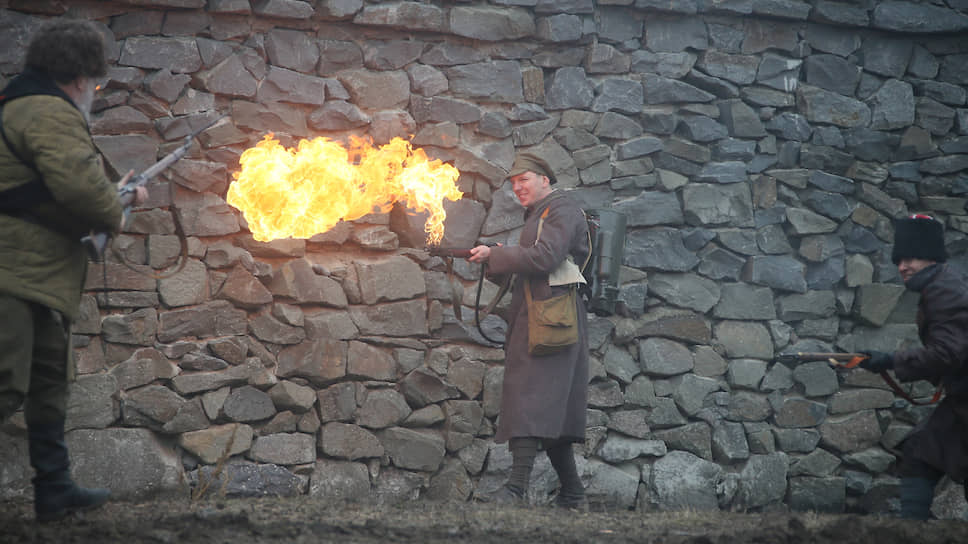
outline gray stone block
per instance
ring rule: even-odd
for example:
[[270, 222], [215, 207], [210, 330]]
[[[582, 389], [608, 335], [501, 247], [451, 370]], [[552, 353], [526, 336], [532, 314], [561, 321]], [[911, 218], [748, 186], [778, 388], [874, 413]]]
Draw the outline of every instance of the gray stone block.
[[305, 493], [306, 481], [285, 468], [274, 464], [256, 464], [236, 462], [229, 462], [216, 474], [214, 466], [203, 466], [188, 474], [189, 482], [197, 489], [202, 485], [208, 485], [207, 492], [199, 495], [201, 497], [295, 497]]
[[830, 219], [809, 210], [802, 208], [787, 208], [786, 212], [788, 221], [795, 232], [801, 235], [829, 233], [835, 231], [837, 227], [837, 223]]
[[314, 436], [303, 433], [279, 433], [257, 437], [254, 441], [247, 455], [255, 461], [279, 465], [295, 465], [313, 463], [316, 459], [316, 450]]
[[404, 469], [423, 471], [436, 471], [443, 461], [445, 452], [444, 439], [434, 431], [423, 432], [399, 427], [393, 427], [380, 432], [378, 436], [394, 466]]
[[584, 61], [584, 65], [589, 73], [594, 74], [622, 74], [628, 72], [631, 60], [629, 56], [608, 44], [599, 44], [591, 44], [586, 51]]
[[100, 430], [92, 429], [80, 429], [70, 432], [65, 437], [71, 456], [72, 473], [78, 484], [90, 487], [105, 487], [111, 490], [114, 496], [135, 499], [142, 499], [179, 493], [184, 476], [182, 465], [174, 451], [157, 439], [151, 431], [144, 429], [113, 428]]
[[682, 243], [682, 234], [679, 229], [659, 228], [645, 230], [636, 230], [628, 233], [628, 241], [624, 264], [640, 268], [655, 268], [667, 271], [687, 271], [699, 263], [698, 258], [684, 247]]
[[[682, 415], [673, 399], [666, 397], [656, 397], [653, 404], [653, 409], [649, 414], [647, 422], [654, 429], [667, 429], [687, 424], [686, 418]], [[656, 438], [665, 439], [657, 434], [656, 434]]]
[[686, 347], [677, 342], [661, 338], [648, 338], [638, 343], [639, 361], [644, 373], [655, 376], [672, 376], [682, 374], [691, 370], [694, 363], [692, 355]]
[[601, 408], [614, 408], [624, 405], [624, 399], [621, 388], [618, 382], [609, 379], [602, 381], [596, 381], [589, 385], [588, 398], [588, 405], [592, 407]]
[[811, 427], [815, 427], [823, 422], [826, 418], [827, 408], [824, 404], [801, 398], [790, 398], [784, 399], [782, 404], [776, 415], [776, 424], [781, 427], [804, 428]]
[[645, 440], [627, 437], [610, 432], [604, 443], [599, 446], [598, 453], [605, 462], [612, 463], [620, 463], [645, 456], [654, 457], [661, 457], [667, 453], [666, 444], [660, 440]]
[[782, 364], [776, 362], [765, 375], [760, 384], [760, 389], [765, 392], [778, 391], [786, 391], [792, 388], [794, 384], [792, 372], [789, 368]]
[[860, 67], [846, 59], [836, 55], [816, 54], [808, 57], [804, 64], [806, 79], [806, 83], [846, 96], [853, 96], [860, 79]]
[[588, 80], [584, 69], [577, 67], [564, 67], [555, 71], [551, 78], [546, 81], [545, 96], [545, 109], [553, 110], [577, 108], [588, 108], [594, 100], [594, 85]]
[[792, 509], [802, 511], [813, 511], [829, 513], [838, 513], [844, 511], [846, 504], [846, 483], [844, 477], [813, 478], [805, 477], [790, 478], [789, 504]]
[[535, 31], [535, 21], [529, 12], [520, 8], [457, 6], [450, 10], [449, 21], [450, 32], [459, 36], [488, 41], [497, 41], [515, 39], [533, 35]]
[[652, 488], [658, 509], [667, 511], [688, 508], [703, 510], [715, 510], [719, 509], [716, 488], [724, 476], [722, 468], [717, 465], [686, 452], [673, 451], [654, 463], [652, 471]]
[[[403, 395], [394, 390], [386, 389], [370, 390], [361, 403], [355, 418], [356, 423], [361, 426], [373, 429], [380, 429], [399, 424], [412, 412]], [[411, 372], [410, 376], [415, 375]]]
[[789, 474], [792, 476], [803, 476], [826, 477], [831, 476], [834, 472], [841, 464], [841, 460], [835, 455], [823, 449], [817, 449], [806, 455], [794, 459], [791, 465]]
[[869, 23], [868, 9], [862, 6], [831, 1], [821, 0], [815, 4], [815, 5], [809, 16], [810, 20], [827, 23], [832, 23], [840, 25], [866, 27]]
[[799, 108], [810, 122], [827, 123], [846, 128], [861, 126], [865, 126], [870, 122], [871, 116], [870, 108], [863, 102], [812, 86], [801, 84], [797, 90], [797, 101]]
[[[853, 210], [846, 197], [840, 194], [813, 190], [804, 191], [803, 202], [814, 211], [829, 218], [839, 221], [844, 221], [850, 216]], [[815, 263], [821, 263], [830, 258], [844, 256], [842, 239], [834, 235], [825, 236], [807, 236], [803, 239], [814, 241], [805, 247], [802, 243], [799, 253]], [[825, 252], [830, 255], [817, 259], [810, 258], [807, 256]]]
[[704, 103], [714, 101], [714, 95], [687, 83], [678, 80], [650, 74], [646, 74], [642, 77], [645, 91], [645, 101], [648, 105], [695, 102]]
[[714, 459], [721, 463], [731, 463], [750, 458], [750, 450], [745, 431], [742, 423], [726, 421], [720, 421], [713, 427], [712, 436], [712, 449]]
[[[745, 264], [745, 259], [721, 248], [710, 248], [701, 252], [701, 261], [697, 270], [702, 274], [713, 279], [721, 280], [738, 281], [740, 277], [742, 268]], [[726, 296], [725, 291], [723, 291], [723, 296]]]
[[814, 429], [788, 429], [774, 428], [773, 433], [776, 439], [778, 449], [785, 452], [794, 453], [808, 453], [814, 451], [820, 441], [820, 433]]
[[878, 443], [882, 433], [874, 410], [866, 410], [837, 418], [828, 418], [819, 428], [822, 438], [822, 444], [839, 452], [846, 453], [864, 450]]
[[380, 25], [414, 31], [424, 31], [439, 32], [444, 28], [446, 11], [436, 6], [414, 2], [402, 2], [386, 5], [366, 5], [360, 0], [338, 0], [334, 1], [322, 2], [317, 6], [317, 10], [320, 15], [331, 17], [346, 17], [355, 14], [354, 23], [366, 25]]
[[764, 361], [753, 359], [737, 359], [730, 361], [727, 376], [727, 381], [732, 388], [758, 389], [766, 373], [767, 363]]
[[731, 421], [748, 422], [761, 422], [766, 420], [773, 412], [769, 402], [765, 396], [745, 391], [740, 391], [730, 394], [729, 399], [727, 419]]
[[642, 107], [644, 102], [643, 86], [637, 81], [613, 78], [604, 80], [596, 91], [597, 95], [591, 106], [591, 110], [595, 112], [615, 111], [627, 114], [638, 114]]
[[588, 483], [585, 490], [590, 502], [608, 507], [627, 509], [634, 506], [639, 480], [638, 474], [634, 476], [621, 469], [593, 459], [588, 461], [584, 469]]
[[324, 459], [317, 459], [310, 481], [309, 494], [312, 497], [325, 500], [363, 500], [369, 497], [371, 489], [369, 472], [365, 464], [353, 462]]
[[671, 274], [659, 273], [650, 277], [649, 285], [650, 291], [670, 304], [704, 313], [717, 304], [720, 298], [720, 287], [713, 281], [694, 274]]
[[[702, 184], [696, 183], [686, 185], [683, 189], [683, 210], [687, 223], [696, 225], [745, 227], [754, 226], [752, 197], [748, 185], [744, 183], [710, 184]], [[730, 259], [725, 259], [727, 265]], [[746, 177], [744, 172], [741, 177]]]
[[653, 52], [639, 49], [630, 53], [630, 70], [635, 73], [647, 74], [652, 73], [662, 77], [677, 79], [683, 77], [691, 71], [698, 57], [694, 54], [686, 51], [678, 52]]
[[646, 44], [649, 50], [659, 52], [680, 52], [690, 48], [698, 50], [705, 50], [708, 46], [709, 39], [705, 24], [698, 18], [687, 17], [675, 19], [646, 19], [645, 26]]
[[894, 1], [888, 1], [877, 5], [872, 12], [871, 26], [875, 28], [898, 32], [939, 33], [950, 32], [961, 32], [968, 29], [968, 15], [943, 7], [927, 4], [916, 4], [908, 2]]
[[884, 325], [900, 299], [904, 291], [903, 286], [891, 284], [873, 283], [859, 286], [854, 305], [854, 315], [863, 322], [875, 326]]
[[720, 383], [716, 380], [711, 378], [698, 376], [692, 373], [683, 375], [679, 384], [673, 393], [673, 398], [681, 410], [688, 416], [695, 416], [706, 404], [707, 395], [721, 389]]
[[738, 489], [734, 504], [742, 510], [746, 510], [762, 508], [782, 501], [786, 493], [787, 486], [788, 460], [787, 456], [781, 452], [767, 455], [754, 455], [750, 457], [740, 474]]
[[886, 471], [896, 459], [895, 456], [878, 448], [871, 448], [866, 450], [849, 454], [844, 456], [844, 460], [846, 464], [860, 467], [870, 473], [881, 473]]
[[761, 285], [767, 286], [777, 290], [800, 293], [805, 293], [807, 289], [803, 264], [789, 256], [776, 256], [772, 255], [762, 256], [754, 255], [749, 259], [743, 272], [743, 279]]

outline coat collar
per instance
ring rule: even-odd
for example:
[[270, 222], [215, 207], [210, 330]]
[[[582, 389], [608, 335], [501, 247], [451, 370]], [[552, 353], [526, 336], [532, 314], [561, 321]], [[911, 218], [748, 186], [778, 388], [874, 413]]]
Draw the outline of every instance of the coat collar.
[[23, 96], [40, 95], [49, 95], [61, 97], [76, 108], [77, 106], [69, 96], [58, 86], [52, 77], [45, 73], [31, 68], [27, 68], [20, 74], [13, 79], [0, 93], [0, 104]]
[[905, 287], [912, 291], [919, 292], [931, 282], [944, 269], [946, 265], [940, 263], [936, 263], [925, 268], [915, 274], [906, 282]]
[[560, 191], [554, 188], [549, 194], [526, 209], [525, 218], [529, 217], [534, 213], [543, 211], [551, 202], [564, 194]]

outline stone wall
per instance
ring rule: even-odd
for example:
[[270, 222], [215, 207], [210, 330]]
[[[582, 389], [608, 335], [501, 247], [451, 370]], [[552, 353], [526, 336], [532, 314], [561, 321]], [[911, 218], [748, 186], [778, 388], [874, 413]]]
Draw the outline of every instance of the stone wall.
[[[391, 502], [420, 498], [460, 500], [500, 485], [511, 462], [506, 447], [492, 442], [498, 410], [503, 356], [470, 326], [477, 269], [458, 260], [464, 321], [456, 319], [444, 263], [422, 251], [420, 221], [399, 210], [358, 220], [307, 240], [253, 241], [240, 214], [223, 201], [241, 152], [272, 131], [288, 145], [314, 136], [370, 135], [378, 144], [400, 135], [459, 168], [465, 199], [450, 206], [445, 245], [471, 245], [475, 240], [513, 242], [524, 218], [503, 179], [517, 149], [535, 147], [553, 159], [560, 183], [590, 207], [614, 206], [630, 217], [622, 294], [625, 316], [591, 317], [592, 374], [588, 433], [578, 464], [594, 501], [616, 508], [847, 511], [880, 512], [896, 509], [895, 445], [930, 408], [912, 407], [863, 370], [838, 374], [825, 362], [788, 366], [773, 361], [781, 350], [891, 349], [916, 342], [913, 294], [905, 292], [889, 259], [893, 218], [918, 210], [941, 218], [953, 264], [966, 271], [968, 167], [968, 4], [954, 0], [933, 3], [766, 0], [515, 0], [418, 2], [259, 0], [0, 1], [0, 84], [16, 74], [29, 33], [48, 16], [97, 20], [110, 44], [110, 74], [92, 123], [95, 140], [112, 172], [144, 168], [194, 128], [227, 113], [168, 174], [151, 185], [151, 204], [136, 212], [119, 250], [144, 271], [164, 270], [179, 258], [176, 215], [188, 236], [188, 264], [177, 276], [159, 281], [138, 275], [115, 261], [90, 266], [81, 320], [74, 327], [79, 378], [70, 395], [69, 439], [79, 480], [111, 486], [121, 497], [188, 492], [189, 485], [210, 480], [224, 451], [233, 454], [210, 489], [231, 495], [294, 494]], [[10, 499], [30, 493], [21, 416], [0, 442], [0, 496]], [[557, 484], [546, 457], [540, 456], [531, 493], [540, 503]], [[964, 515], [959, 492], [947, 489], [935, 506], [943, 515]], [[496, 334], [505, 324], [494, 316], [485, 324]], [[917, 396], [931, 395], [929, 384], [915, 384]]]

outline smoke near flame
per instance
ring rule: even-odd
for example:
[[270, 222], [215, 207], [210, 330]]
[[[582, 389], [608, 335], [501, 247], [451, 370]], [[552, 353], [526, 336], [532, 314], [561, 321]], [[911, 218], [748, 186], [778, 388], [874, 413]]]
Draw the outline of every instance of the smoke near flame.
[[242, 212], [255, 239], [265, 241], [283, 238], [306, 238], [328, 231], [341, 220], [354, 220], [371, 213], [386, 213], [396, 201], [416, 212], [428, 212], [425, 228], [428, 245], [438, 245], [443, 235], [445, 214], [443, 199], [458, 200], [464, 195], [455, 185], [460, 172], [451, 165], [427, 157], [425, 152], [399, 137], [380, 147], [373, 147], [368, 140], [352, 136], [348, 145], [322, 137], [300, 141], [296, 148], [285, 148], [269, 134], [255, 146], [245, 151], [240, 158], [241, 170], [235, 174], [227, 194], [227, 202]]

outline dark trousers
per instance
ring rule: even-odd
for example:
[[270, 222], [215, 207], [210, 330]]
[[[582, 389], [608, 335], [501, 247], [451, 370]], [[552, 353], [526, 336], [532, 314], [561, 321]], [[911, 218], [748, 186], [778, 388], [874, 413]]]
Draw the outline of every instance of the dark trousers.
[[944, 476], [944, 472], [918, 459], [915, 454], [917, 446], [916, 439], [907, 439], [903, 447], [903, 457], [898, 469], [901, 477], [900, 495], [901, 509], [901, 517], [909, 519], [926, 520], [930, 518], [935, 486], [940, 479]]
[[944, 472], [922, 461], [917, 457], [916, 453], [918, 445], [914, 437], [905, 441], [902, 451], [902, 458], [898, 466], [898, 473], [903, 478], [920, 478], [938, 481], [944, 476]]
[[70, 347], [69, 325], [60, 313], [42, 305], [4, 294], [0, 294], [0, 422], [5, 421], [23, 404], [27, 424], [49, 424], [63, 421], [66, 414], [66, 400], [69, 377]]

